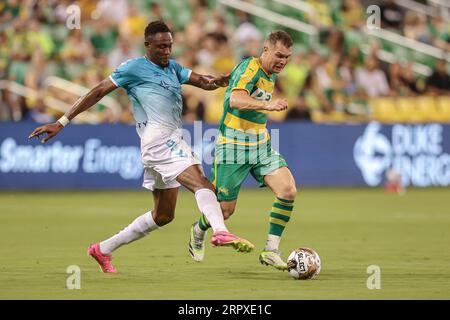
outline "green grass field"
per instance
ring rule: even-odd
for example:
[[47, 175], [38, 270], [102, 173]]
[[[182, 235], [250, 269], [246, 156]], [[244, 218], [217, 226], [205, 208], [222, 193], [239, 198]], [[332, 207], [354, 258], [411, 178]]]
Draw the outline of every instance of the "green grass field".
[[[287, 227], [281, 246], [285, 258], [295, 247], [304, 246], [315, 248], [322, 258], [322, 272], [316, 280], [295, 281], [288, 274], [258, 264], [258, 256], [266, 237], [269, 210], [273, 199], [272, 194], [266, 190], [248, 190], [241, 193], [237, 211], [228, 224], [231, 230], [248, 238], [257, 246], [256, 251], [248, 254], [237, 253], [228, 248], [213, 248], [208, 244], [205, 261], [200, 263], [193, 262], [187, 252], [188, 233], [197, 211], [193, 196], [185, 191], [180, 194], [175, 221], [141, 240], [119, 249], [114, 255], [114, 262], [119, 271], [117, 275], [103, 274], [93, 260], [85, 254], [87, 246], [112, 235], [152, 206], [152, 196], [145, 191], [71, 192], [0, 192], [0, 299], [450, 299], [450, 189], [410, 189], [405, 196], [390, 195], [379, 189], [300, 189], [293, 217]], [[81, 269], [81, 290], [66, 289], [66, 267], [77, 264]], [[381, 290], [369, 290], [366, 285], [369, 265], [378, 265], [381, 269]]]

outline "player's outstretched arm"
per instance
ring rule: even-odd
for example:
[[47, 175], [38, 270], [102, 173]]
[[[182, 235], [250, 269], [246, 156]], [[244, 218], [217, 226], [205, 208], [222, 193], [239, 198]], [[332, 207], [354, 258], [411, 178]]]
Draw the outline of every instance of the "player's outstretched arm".
[[230, 74], [218, 76], [216, 77], [209, 75], [201, 75], [194, 72], [192, 72], [187, 83], [194, 86], [201, 88], [205, 90], [214, 90], [220, 87], [224, 87], [228, 86], [230, 75]]
[[[101, 82], [93, 88], [85, 95], [79, 98], [74, 104], [69, 111], [65, 113], [63, 117], [54, 123], [41, 126], [35, 129], [29, 136], [29, 138], [38, 137], [38, 140], [44, 133], [48, 134], [41, 141], [41, 143], [44, 143], [52, 138], [71, 120], [84, 111], [85, 111], [94, 105], [99, 101], [107, 94], [116, 89], [118, 87], [108, 78]], [[64, 120], [60, 120], [65, 117], [66, 123], [64, 123]]]
[[230, 97], [230, 107], [235, 108], [241, 110], [258, 110], [275, 111], [279, 111], [286, 110], [288, 106], [287, 99], [277, 99], [271, 102], [259, 100], [252, 97], [249, 94], [246, 90], [233, 90]]

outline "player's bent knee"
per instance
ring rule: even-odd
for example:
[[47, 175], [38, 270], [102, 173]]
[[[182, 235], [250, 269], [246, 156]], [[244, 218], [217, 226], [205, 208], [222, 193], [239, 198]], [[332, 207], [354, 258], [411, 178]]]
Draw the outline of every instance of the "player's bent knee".
[[157, 214], [154, 218], [155, 223], [159, 226], [163, 226], [173, 221], [174, 219], [174, 214], [170, 215], [167, 215]]
[[288, 185], [282, 188], [282, 189], [277, 195], [278, 198], [289, 200], [293, 200], [295, 199], [297, 194], [297, 190], [295, 185]]
[[235, 211], [234, 208], [224, 208], [226, 209], [222, 209], [223, 216], [225, 220], [229, 218], [234, 212]]

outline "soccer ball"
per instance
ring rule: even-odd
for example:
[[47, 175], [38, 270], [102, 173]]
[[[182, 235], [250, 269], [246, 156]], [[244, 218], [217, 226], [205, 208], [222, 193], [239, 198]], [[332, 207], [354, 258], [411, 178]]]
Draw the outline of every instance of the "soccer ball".
[[288, 271], [293, 278], [302, 280], [315, 278], [319, 275], [321, 268], [321, 261], [319, 256], [313, 249], [303, 247], [295, 250], [290, 254], [287, 260]]

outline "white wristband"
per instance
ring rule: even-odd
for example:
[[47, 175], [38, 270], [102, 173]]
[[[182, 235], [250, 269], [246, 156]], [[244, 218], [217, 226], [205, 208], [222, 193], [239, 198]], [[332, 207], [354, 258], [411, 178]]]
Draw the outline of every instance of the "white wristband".
[[70, 120], [64, 115], [59, 119], [57, 120], [64, 128], [68, 123], [69, 125]]

